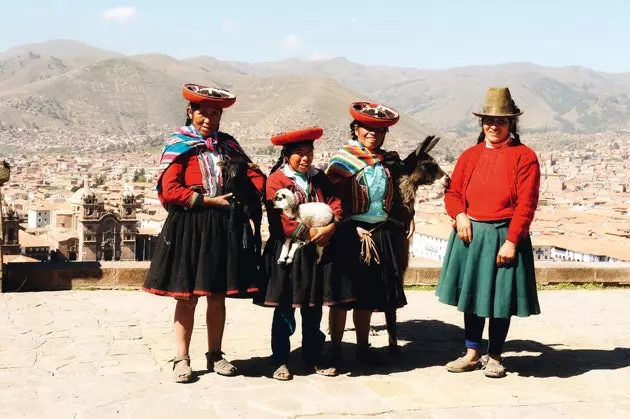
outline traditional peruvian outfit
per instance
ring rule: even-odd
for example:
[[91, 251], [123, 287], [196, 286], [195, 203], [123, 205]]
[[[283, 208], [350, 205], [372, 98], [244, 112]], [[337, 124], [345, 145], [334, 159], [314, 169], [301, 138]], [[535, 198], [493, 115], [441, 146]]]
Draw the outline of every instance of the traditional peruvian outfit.
[[[241, 231], [245, 226], [229, 226], [229, 209], [205, 206], [203, 197], [212, 197], [220, 195], [223, 179], [219, 164], [225, 157], [239, 154], [245, 156], [245, 152], [233, 137], [220, 131], [214, 132], [208, 139], [203, 137], [191, 123], [172, 133], [163, 151], [157, 176], [157, 190], [160, 201], [168, 211], [168, 215], [158, 239], [143, 290], [155, 294], [172, 296], [178, 298], [189, 298], [195, 295], [227, 294], [227, 296], [243, 296], [258, 290], [260, 260], [254, 240], [250, 240], [248, 246], [243, 246], [242, 234], [252, 233]], [[184, 85], [183, 94], [190, 103], [212, 102], [216, 108], [226, 108], [234, 103], [236, 97], [227, 91], [194, 85]], [[261, 195], [266, 181], [264, 174], [257, 169], [248, 169], [248, 177]]]
[[[384, 150], [370, 151], [357, 140], [351, 140], [331, 158], [326, 173], [336, 187], [336, 191], [343, 203], [344, 217], [329, 246], [333, 259], [329, 266], [332, 286], [325, 290], [330, 300], [340, 301], [348, 296], [339, 294], [340, 290], [351, 288], [354, 301], [346, 307], [382, 311], [388, 311], [407, 305], [403, 285], [403, 272], [401, 252], [407, 248], [404, 227], [389, 218], [392, 205], [395, 184], [389, 167], [401, 163], [398, 154]], [[399, 119], [398, 113], [382, 105], [369, 104], [364, 101], [351, 104], [350, 113], [354, 120], [372, 127], [388, 127], [394, 125]], [[371, 238], [362, 240], [357, 233], [357, 226], [371, 232]]]
[[323, 268], [323, 262], [328, 256], [325, 249], [322, 263], [318, 263], [315, 243], [308, 243], [298, 248], [291, 263], [279, 263], [279, 257], [286, 239], [303, 240], [307, 238], [308, 228], [301, 223], [299, 219], [291, 218], [280, 209], [274, 207], [274, 199], [278, 190], [287, 189], [296, 196], [296, 205], [311, 202], [321, 202], [329, 205], [334, 217], [332, 222], [338, 222], [342, 216], [341, 202], [333, 193], [334, 188], [324, 173], [313, 167], [304, 173], [293, 170], [288, 162], [292, 147], [303, 145], [312, 146], [313, 142], [321, 137], [323, 132], [322, 128], [311, 128], [277, 135], [271, 138], [272, 145], [283, 146], [281, 158], [267, 180], [265, 201], [270, 235], [263, 253], [263, 262], [266, 284], [257, 301], [267, 306], [275, 307], [272, 326], [272, 346], [273, 358], [279, 366], [287, 363], [290, 351], [290, 337], [296, 329], [295, 309], [299, 307], [302, 320], [302, 354], [305, 361], [313, 367], [319, 364], [325, 336], [320, 329], [322, 314], [322, 306], [334, 303], [324, 295], [325, 285], [328, 281]]

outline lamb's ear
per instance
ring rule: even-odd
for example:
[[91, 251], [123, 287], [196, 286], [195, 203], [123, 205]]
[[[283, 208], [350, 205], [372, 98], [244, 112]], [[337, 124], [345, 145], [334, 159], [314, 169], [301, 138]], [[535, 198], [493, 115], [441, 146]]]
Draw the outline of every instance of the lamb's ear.
[[433, 136], [427, 136], [423, 142], [421, 144], [415, 151], [416, 155], [419, 155], [427, 151], [427, 149], [435, 137]]
[[428, 145], [424, 151], [426, 153], [430, 152], [440, 140], [441, 138], [439, 137], [435, 137], [432, 142]]

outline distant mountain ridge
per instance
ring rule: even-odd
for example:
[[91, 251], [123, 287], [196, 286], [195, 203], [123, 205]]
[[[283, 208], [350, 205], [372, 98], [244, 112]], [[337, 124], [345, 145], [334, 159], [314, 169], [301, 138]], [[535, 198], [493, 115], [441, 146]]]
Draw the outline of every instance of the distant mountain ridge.
[[349, 137], [347, 108], [351, 101], [360, 99], [382, 101], [402, 112], [401, 122], [392, 129], [391, 136], [401, 148], [411, 148], [430, 132], [468, 138], [479, 129], [477, 119], [470, 114], [481, 107], [486, 88], [493, 85], [509, 85], [517, 104], [526, 111], [521, 120], [521, 128], [528, 131], [597, 132], [630, 130], [630, 73], [609, 74], [578, 67], [551, 68], [529, 63], [512, 63], [494, 66], [476, 66], [439, 70], [363, 65], [341, 58], [313, 61], [294, 59], [262, 63], [229, 62], [203, 56], [180, 60], [161, 54], [127, 56], [74, 41], [57, 40], [16, 47], [0, 53], [0, 133], [15, 130], [57, 131], [98, 134], [138, 134], [167, 131], [183, 122], [185, 104], [180, 94], [180, 85], [186, 81], [226, 87], [238, 94], [237, 104], [226, 112], [222, 128], [261, 145], [274, 133], [303, 126], [321, 125], [332, 142], [337, 143]]

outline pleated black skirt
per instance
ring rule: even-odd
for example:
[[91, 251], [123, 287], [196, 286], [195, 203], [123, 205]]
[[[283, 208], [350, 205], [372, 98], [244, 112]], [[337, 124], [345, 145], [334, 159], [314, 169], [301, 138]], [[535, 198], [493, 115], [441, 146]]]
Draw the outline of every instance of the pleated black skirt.
[[[386, 311], [402, 307], [407, 304], [403, 283], [404, 269], [408, 259], [408, 246], [403, 227], [389, 220], [382, 223], [373, 224], [349, 220], [340, 225], [333, 237], [329, 245], [330, 258], [325, 267], [325, 274], [329, 279], [324, 290], [325, 299], [339, 301], [345, 299], [352, 302], [342, 305], [349, 309], [355, 308], [379, 311]], [[361, 253], [362, 246], [360, 238], [356, 230], [357, 225], [371, 232], [376, 251], [372, 256], [370, 263], [366, 263]]]
[[173, 207], [169, 212], [158, 241], [144, 285], [143, 290], [154, 294], [185, 298], [195, 295], [207, 296], [217, 294], [225, 294], [230, 297], [249, 297], [259, 289], [260, 279], [260, 256], [259, 247], [255, 242], [249, 221], [241, 214], [235, 213], [233, 209], [198, 208], [188, 209]]

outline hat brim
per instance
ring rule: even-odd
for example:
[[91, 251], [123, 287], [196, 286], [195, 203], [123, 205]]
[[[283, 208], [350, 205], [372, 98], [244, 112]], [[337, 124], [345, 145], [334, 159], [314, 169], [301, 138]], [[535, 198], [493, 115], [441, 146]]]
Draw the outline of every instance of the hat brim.
[[484, 113], [472, 112], [472, 114], [478, 117], [507, 117], [505, 118], [516, 117], [521, 115], [525, 112], [523, 111], [519, 111], [521, 112], [510, 114], [488, 114]]
[[399, 120], [399, 113], [393, 109], [384, 105], [365, 102], [353, 102], [349, 108], [349, 112], [352, 118], [363, 124], [376, 128], [389, 127], [395, 125]]
[[306, 141], [313, 141], [317, 140], [322, 137], [323, 133], [323, 129], [319, 127], [313, 127], [305, 129], [277, 134], [271, 137], [271, 143], [274, 145], [279, 146]]
[[236, 96], [232, 93], [224, 89], [216, 88], [189, 83], [182, 86], [182, 94], [185, 99], [190, 102], [199, 104], [203, 103], [207, 103], [216, 108], [227, 108], [233, 105], [236, 100]]

